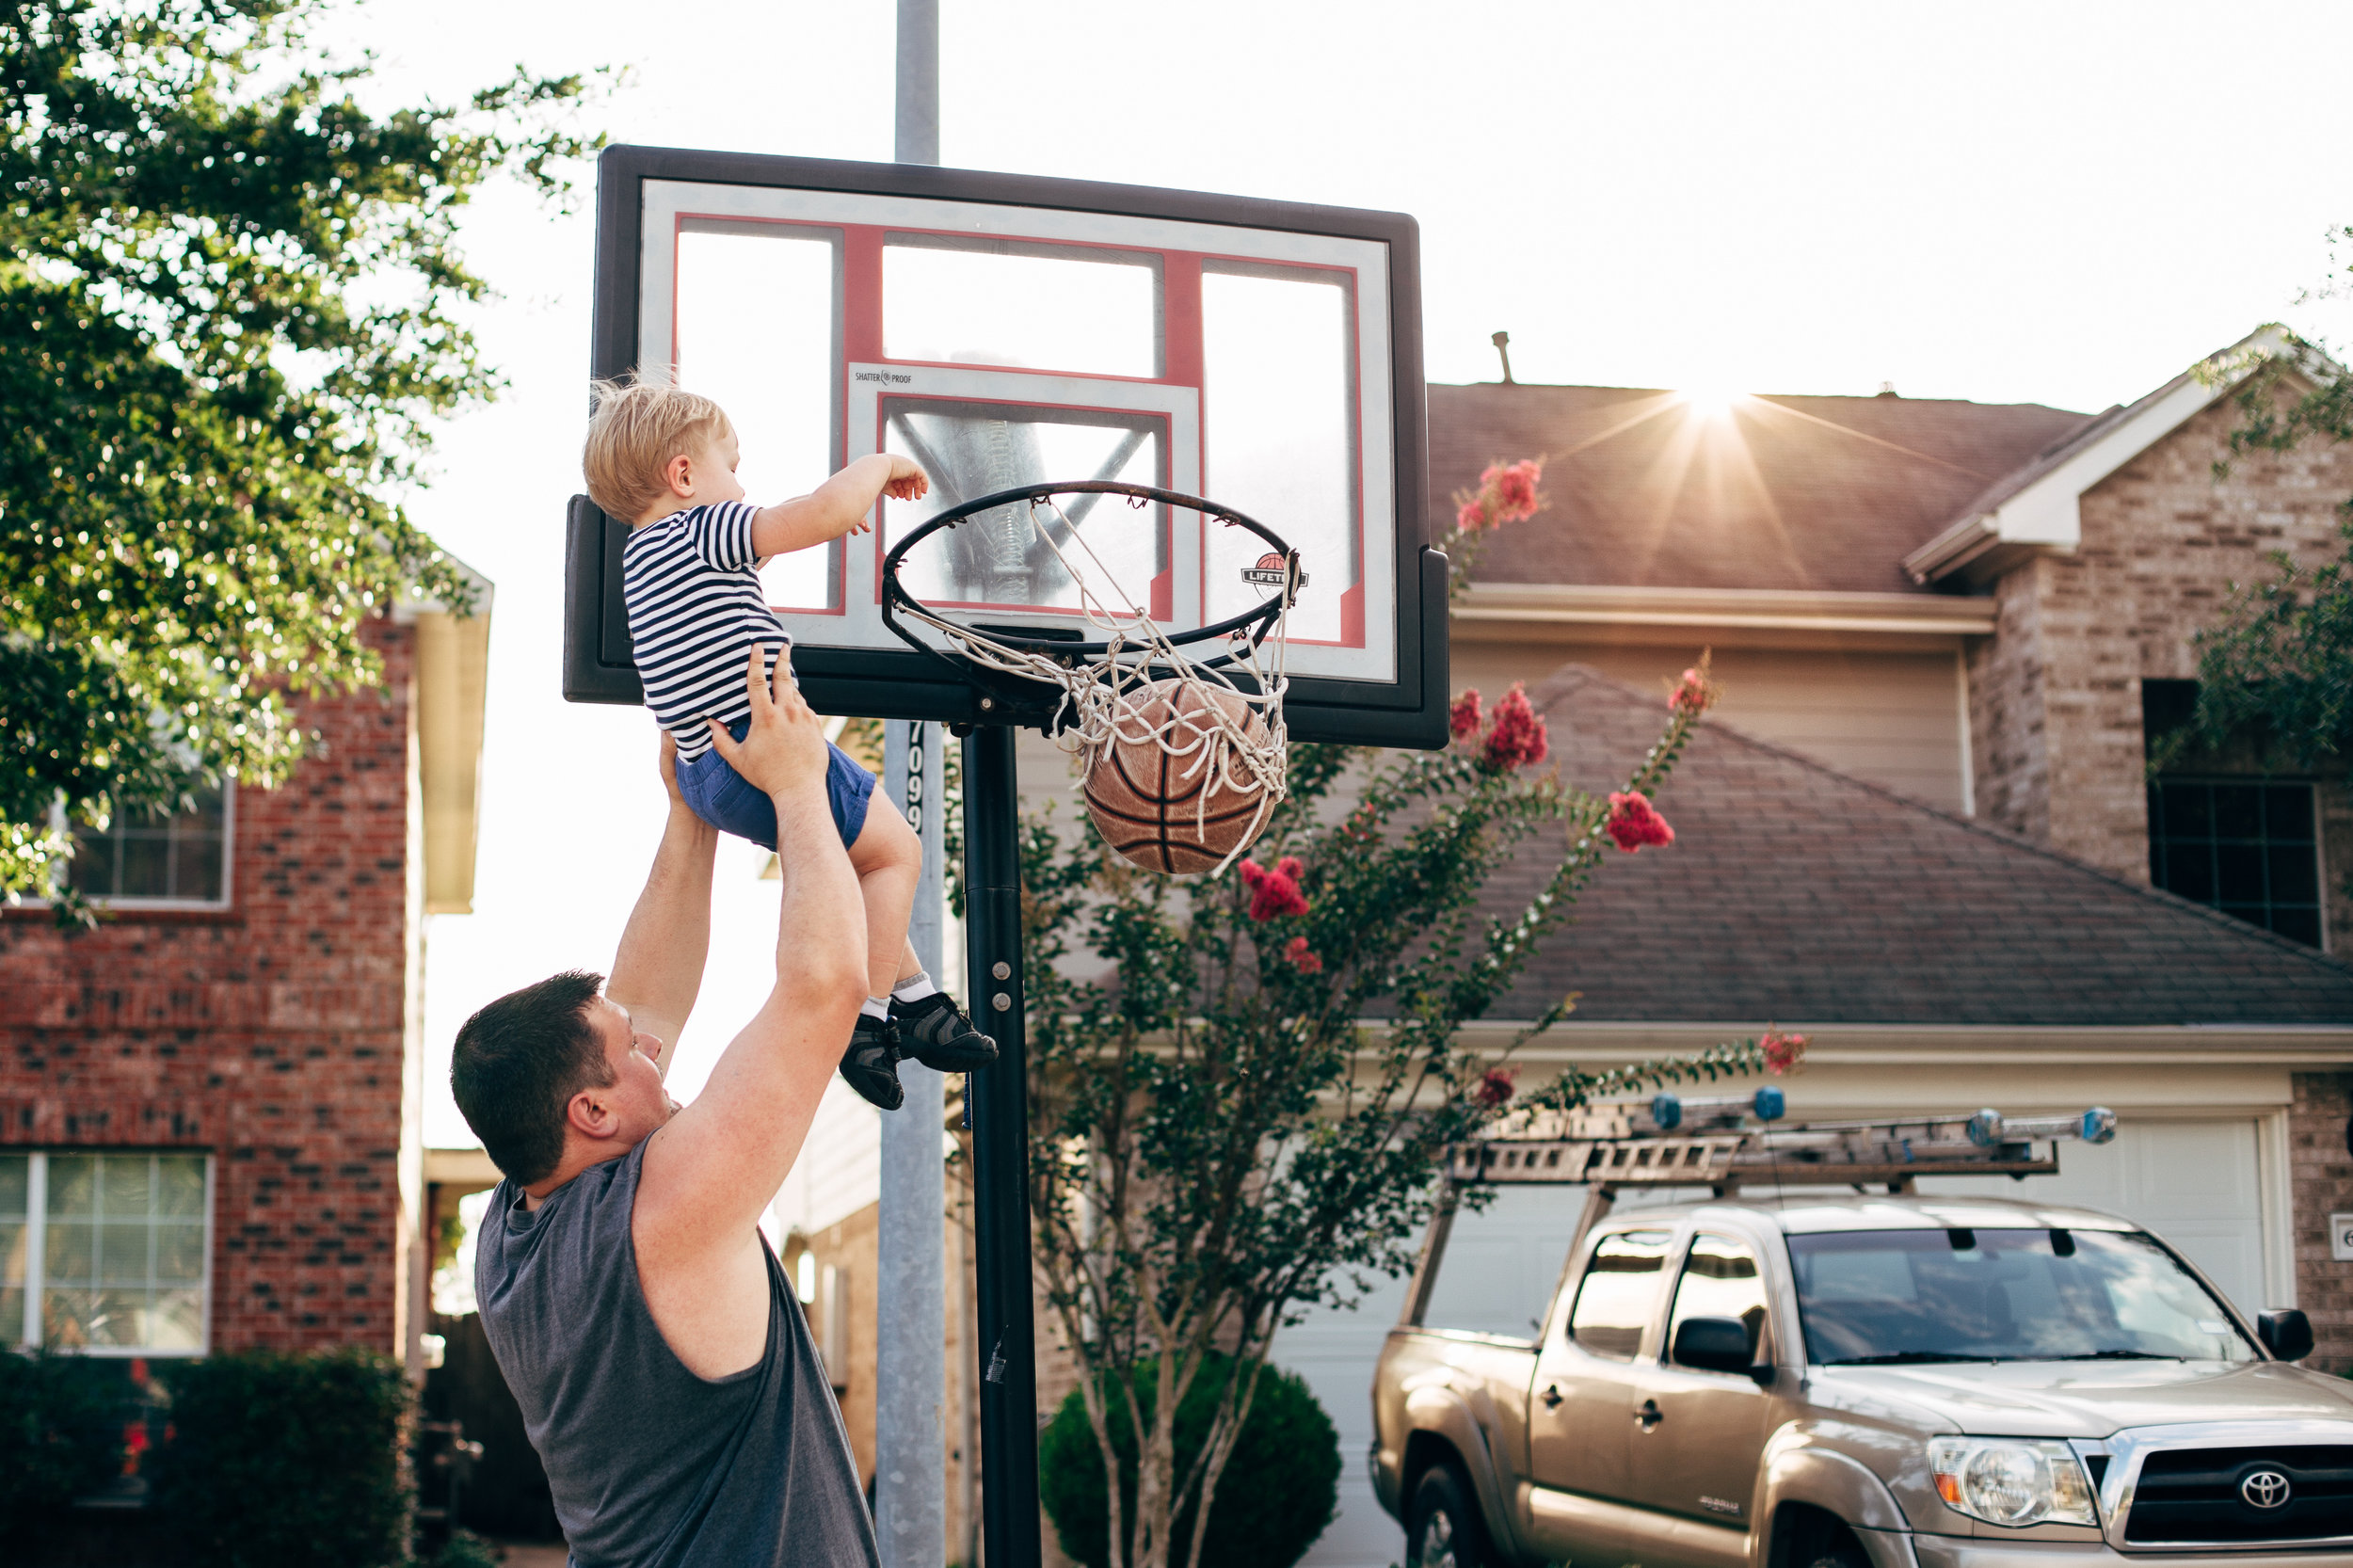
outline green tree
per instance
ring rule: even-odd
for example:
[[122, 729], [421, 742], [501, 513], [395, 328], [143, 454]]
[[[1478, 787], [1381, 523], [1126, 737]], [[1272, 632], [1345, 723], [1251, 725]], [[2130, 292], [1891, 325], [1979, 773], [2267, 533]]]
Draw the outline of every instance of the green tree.
[[[2259, 583], [2234, 585], [2216, 624], [2197, 633], [2199, 695], [2189, 724], [2170, 737], [2157, 760], [2160, 764], [2193, 747], [2215, 752], [2242, 742], [2299, 766], [2317, 766], [2353, 751], [2353, 496], [2340, 504], [2342, 553], [2307, 566], [2281, 551], [2272, 553], [2272, 576]], [[2242, 421], [2230, 437], [2233, 456], [2291, 450], [2311, 440], [2353, 443], [2353, 384], [2316, 344], [2283, 331], [2278, 344], [2231, 370], [2245, 375], [2232, 393]], [[2346, 267], [2347, 282], [2321, 292], [2341, 296], [2353, 290], [2353, 266]], [[2228, 461], [2216, 465], [2217, 480], [2228, 474]], [[2353, 247], [2353, 225], [2338, 236]]]
[[483, 183], [504, 171], [560, 197], [568, 162], [598, 145], [564, 127], [584, 94], [584, 78], [515, 75], [459, 103], [371, 114], [353, 95], [367, 68], [320, 66], [311, 38], [326, 0], [24, 0], [0, 8], [0, 892], [49, 891], [70, 842], [52, 828], [54, 804], [96, 822], [122, 808], [175, 809], [222, 777], [266, 787], [284, 780], [305, 744], [288, 698], [368, 685], [379, 675], [361, 626], [406, 592], [469, 608], [467, 584], [396, 501], [419, 478], [437, 419], [498, 389], [466, 321], [489, 291], [456, 246], [457, 217]]

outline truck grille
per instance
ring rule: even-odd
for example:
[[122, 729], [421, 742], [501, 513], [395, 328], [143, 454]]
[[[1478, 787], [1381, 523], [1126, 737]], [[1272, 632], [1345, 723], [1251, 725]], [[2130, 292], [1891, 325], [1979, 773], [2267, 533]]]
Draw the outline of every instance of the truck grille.
[[[2228, 1544], [2306, 1541], [2353, 1535], [2353, 1446], [2163, 1449], [2148, 1455], [2142, 1465], [2125, 1527], [2125, 1542], [2134, 1544], [2204, 1543]], [[2279, 1479], [2286, 1482], [2284, 1500], [2266, 1509], [2250, 1499], [2280, 1495]]]

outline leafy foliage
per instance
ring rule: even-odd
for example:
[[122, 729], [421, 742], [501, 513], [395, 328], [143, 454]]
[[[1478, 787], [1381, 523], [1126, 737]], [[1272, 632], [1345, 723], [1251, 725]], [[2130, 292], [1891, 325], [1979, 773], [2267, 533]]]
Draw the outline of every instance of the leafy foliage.
[[355, 1348], [306, 1355], [249, 1352], [155, 1365], [169, 1394], [174, 1436], [154, 1453], [155, 1496], [196, 1568], [303, 1568], [328, 1562], [372, 1568], [408, 1561], [411, 1494], [404, 1458], [413, 1395], [400, 1362]]
[[98, 1491], [119, 1468], [124, 1448], [117, 1414], [125, 1397], [120, 1364], [50, 1354], [24, 1355], [0, 1352], [0, 1539], [30, 1543], [51, 1526], [72, 1498]]
[[564, 163], [596, 145], [560, 126], [584, 81], [517, 74], [463, 103], [371, 114], [353, 96], [366, 68], [320, 69], [302, 53], [321, 0], [29, 0], [0, 8], [0, 891], [45, 890], [67, 842], [48, 827], [53, 801], [96, 822], [123, 808], [173, 808], [223, 776], [267, 786], [284, 779], [303, 746], [286, 697], [370, 683], [378, 668], [360, 629], [406, 591], [468, 608], [468, 582], [389, 497], [419, 478], [436, 419], [497, 390], [463, 314], [489, 295], [455, 246], [456, 219], [476, 189], [501, 170], [560, 193]]
[[[2345, 551], [2338, 557], [2305, 567], [2284, 552], [2272, 552], [2273, 576], [2258, 584], [2234, 585], [2217, 624], [2198, 632], [2199, 683], [2197, 703], [2188, 724], [2163, 741], [2152, 766], [2161, 767], [2190, 749], [2217, 752], [2242, 742], [2299, 766], [2313, 766], [2353, 750], [2353, 496], [2340, 505]], [[2221, 370], [2241, 377], [2232, 395], [2241, 422], [2231, 435], [2232, 456], [2289, 451], [2314, 438], [2335, 443], [2353, 441], [2353, 379], [2342, 375], [2316, 344], [2283, 330], [2277, 344]], [[2353, 265], [2346, 266], [2344, 280], [2321, 291], [2337, 296], [2353, 291]], [[2353, 247], [2353, 225], [2337, 236]], [[2216, 478], [2227, 476], [2230, 463], [2216, 464]]]
[[[1134, 1500], [1107, 1496], [1106, 1541], [1133, 1542], [1124, 1560], [1146, 1568], [1174, 1561], [1174, 1520], [1217, 1489], [1248, 1416], [1273, 1335], [1313, 1304], [1352, 1306], [1382, 1277], [1402, 1273], [1435, 1198], [1433, 1169], [1445, 1146], [1478, 1134], [1513, 1097], [1509, 1066], [1465, 1045], [1460, 1031], [1503, 997], [1544, 938], [1561, 927], [1604, 856], [1609, 806], [1531, 767], [1545, 752], [1540, 718], [1497, 718], [1521, 726], [1506, 747], [1470, 723], [1449, 751], [1418, 755], [1301, 744], [1290, 750], [1290, 797], [1275, 811], [1257, 852], [1270, 864], [1189, 883], [1135, 870], [1089, 832], [1059, 835], [1050, 817], [1032, 817], [1021, 836], [1033, 1215], [1041, 1287], [1086, 1371], [1080, 1389], [1107, 1476], [1123, 1443], [1138, 1454]], [[1764, 1056], [1751, 1041], [1611, 1073], [1567, 1072], [1524, 1102], [1563, 1107], [1634, 1085], [1758, 1070]], [[1654, 793], [1682, 750], [1706, 702], [1680, 697], [1626, 790]], [[1485, 914], [1480, 897], [1498, 870], [1550, 863], [1533, 896], [1507, 917]], [[1193, 1408], [1204, 1383], [1215, 1398], [1200, 1453], [1179, 1464], [1173, 1413]], [[1510, 1042], [1502, 1056], [1552, 1027], [1574, 1004], [1562, 997]], [[1152, 1383], [1146, 1399], [1112, 1401], [1104, 1391], [1130, 1368]], [[1254, 897], [1279, 879], [1301, 899]]]
[[[1271, 1367], [1264, 1372], [1234, 1446], [1230, 1479], [1217, 1490], [1202, 1557], [1225, 1568], [1288, 1568], [1303, 1557], [1334, 1516], [1341, 1461], [1334, 1424], [1301, 1378]], [[1105, 1477], [1083, 1397], [1074, 1390], [1039, 1439], [1042, 1498], [1066, 1553], [1089, 1568], [1108, 1565], [1110, 1510]], [[1157, 1381], [1143, 1368], [1130, 1368], [1102, 1384], [1120, 1462], [1124, 1518], [1133, 1521], [1137, 1474], [1134, 1429], [1149, 1423]], [[1231, 1377], [1230, 1358], [1211, 1354], [1176, 1413], [1174, 1453], [1180, 1470], [1196, 1461], [1217, 1409], [1220, 1388]], [[1172, 1521], [1171, 1557], [1184, 1557], [1198, 1510], [1196, 1505]], [[1128, 1413], [1130, 1400], [1140, 1406], [1140, 1421]]]

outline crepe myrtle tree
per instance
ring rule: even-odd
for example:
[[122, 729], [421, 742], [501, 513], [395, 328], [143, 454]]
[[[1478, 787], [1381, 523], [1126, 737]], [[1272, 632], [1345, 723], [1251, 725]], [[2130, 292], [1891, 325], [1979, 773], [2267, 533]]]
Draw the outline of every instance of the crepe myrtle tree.
[[487, 180], [508, 173], [560, 200], [571, 162], [598, 144], [565, 128], [590, 82], [517, 72], [460, 103], [375, 112], [354, 97], [368, 68], [324, 64], [312, 38], [322, 0], [25, 0], [0, 9], [0, 893], [52, 892], [72, 844], [57, 813], [100, 823], [117, 809], [176, 809], [224, 777], [266, 786], [284, 780], [305, 745], [287, 699], [371, 684], [380, 673], [361, 626], [407, 592], [468, 610], [468, 584], [396, 500], [419, 476], [437, 419], [498, 389], [467, 322], [490, 291], [456, 244], [458, 215]]
[[[1413, 1244], [1437, 1199], [1433, 1175], [1442, 1150], [1529, 1104], [1566, 1109], [1600, 1094], [1787, 1065], [1802, 1040], [1779, 1035], [1598, 1074], [1573, 1069], [1520, 1094], [1513, 1052], [1567, 1015], [1575, 998], [1560, 998], [1497, 1052], [1465, 1045], [1461, 1031], [1502, 998], [1608, 855], [1668, 844], [1673, 833], [1650, 802], [1715, 695], [1702, 661], [1669, 697], [1664, 732], [1619, 791], [1596, 799], [1546, 770], [1547, 728], [1517, 685], [1488, 713], [1474, 691], [1454, 704], [1450, 747], [1425, 754], [1298, 744], [1289, 750], [1289, 792], [1251, 858], [1222, 876], [1187, 881], [1137, 870], [1089, 832], [1060, 833], [1049, 810], [1026, 820], [1021, 837], [1032, 1160], [1029, 1176], [1038, 1288], [1082, 1368], [1080, 1390], [1106, 1475], [1112, 1563], [1167, 1568], [1180, 1538], [1195, 1568], [1208, 1532], [1180, 1522], [1207, 1518], [1277, 1330], [1315, 1305], [1346, 1306], [1411, 1266]], [[1198, 1379], [1220, 1379], [1213, 1419], [1193, 1461], [1179, 1473], [1175, 1421]], [[1533, 896], [1503, 916], [1487, 914], [1480, 898], [1495, 872], [1542, 856], [1550, 867]], [[1138, 1456], [1131, 1509], [1119, 1485], [1122, 1447]], [[1123, 1392], [1140, 1374], [1148, 1403]]]

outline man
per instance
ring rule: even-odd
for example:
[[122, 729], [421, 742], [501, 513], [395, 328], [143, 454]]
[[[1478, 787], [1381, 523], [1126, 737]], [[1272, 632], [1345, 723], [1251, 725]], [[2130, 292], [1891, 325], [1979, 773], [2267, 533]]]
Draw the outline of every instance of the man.
[[859, 888], [829, 812], [824, 734], [779, 659], [773, 689], [755, 649], [746, 674], [753, 712], [744, 742], [714, 735], [729, 764], [774, 800], [783, 878], [775, 987], [760, 1011], [727, 1048], [693, 1106], [677, 1108], [662, 1080], [698, 989], [707, 952], [714, 834], [681, 801], [665, 737], [661, 772], [671, 801], [664, 840], [600, 997], [593, 974], [561, 974], [486, 1005], [458, 1033], [451, 1075], [458, 1105], [504, 1175], [477, 1240], [476, 1290], [487, 1336], [549, 1475], [556, 1510], [579, 1568], [875, 1564], [875, 1543], [838, 1409], [800, 1310], [755, 1224], [795, 1160], [866, 994], [866, 940]]

